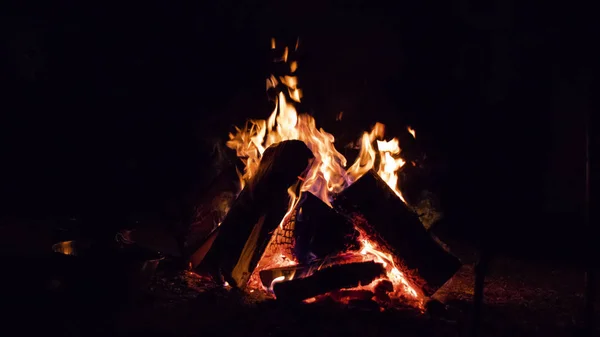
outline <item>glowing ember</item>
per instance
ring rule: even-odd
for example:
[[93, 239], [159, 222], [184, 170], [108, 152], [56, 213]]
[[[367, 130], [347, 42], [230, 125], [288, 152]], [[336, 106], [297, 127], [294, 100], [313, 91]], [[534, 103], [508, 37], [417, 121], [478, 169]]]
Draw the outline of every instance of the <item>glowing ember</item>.
[[[298, 63], [294, 61], [290, 63], [290, 75], [278, 77], [272, 76], [267, 79], [267, 89], [277, 89], [278, 93], [273, 112], [267, 120], [250, 120], [244, 128], [236, 128], [235, 134], [230, 134], [227, 146], [234, 149], [245, 165], [244, 173], [239, 173], [242, 187], [256, 172], [265, 149], [273, 144], [287, 140], [302, 140], [313, 153], [315, 157], [307, 170], [304, 178], [296, 185], [289, 188], [290, 204], [287, 212], [273, 236], [249, 283], [251, 288], [261, 288], [257, 275], [259, 270], [294, 265], [296, 262], [289, 251], [281, 247], [273, 245], [275, 233], [285, 230], [284, 225], [289, 222], [303, 192], [309, 191], [331, 207], [331, 202], [334, 195], [345, 189], [373, 167], [377, 158], [380, 159], [377, 172], [403, 202], [404, 198], [398, 186], [398, 172], [406, 162], [400, 156], [401, 150], [397, 139], [383, 140], [385, 126], [377, 122], [372, 130], [364, 133], [360, 140], [358, 158], [347, 170], [346, 159], [334, 146], [334, 136], [317, 127], [314, 118], [307, 114], [298, 114], [294, 105], [289, 101], [300, 102], [302, 96], [297, 77], [292, 75], [297, 69]], [[392, 255], [381, 250], [364, 232], [359, 229], [361, 246], [360, 253], [354, 253], [363, 261], [375, 261], [384, 264], [387, 272], [387, 278], [394, 284], [394, 296], [419, 297], [418, 293], [409, 283], [394, 263]], [[280, 61], [288, 62], [288, 48], [285, 48]], [[276, 41], [272, 38], [271, 47], [276, 49]], [[408, 131], [415, 137], [415, 131], [409, 127]], [[272, 282], [280, 282], [284, 279], [278, 278]], [[342, 117], [341, 111], [338, 116], [339, 121]]]

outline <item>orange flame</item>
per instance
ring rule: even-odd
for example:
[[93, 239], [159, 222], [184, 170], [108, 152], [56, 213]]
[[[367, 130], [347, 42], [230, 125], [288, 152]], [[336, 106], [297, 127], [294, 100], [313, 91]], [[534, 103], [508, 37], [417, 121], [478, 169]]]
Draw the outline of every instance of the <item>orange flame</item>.
[[[298, 86], [297, 76], [287, 75], [277, 78], [273, 76], [267, 79], [267, 89], [280, 87], [275, 103], [275, 108], [267, 120], [250, 120], [244, 128], [236, 128], [236, 133], [229, 135], [228, 147], [233, 148], [245, 165], [244, 173], [239, 175], [242, 188], [255, 174], [265, 149], [273, 144], [287, 140], [302, 140], [312, 152], [315, 157], [306, 171], [306, 176], [299, 182], [300, 186], [292, 186], [288, 191], [290, 198], [289, 208], [278, 229], [281, 230], [297, 205], [303, 192], [309, 191], [331, 207], [332, 197], [346, 188], [375, 166], [376, 158], [380, 159], [377, 173], [390, 187], [403, 202], [404, 198], [398, 186], [398, 172], [406, 162], [400, 156], [401, 150], [397, 139], [383, 140], [385, 128], [383, 124], [377, 122], [370, 132], [365, 132], [360, 140], [358, 158], [346, 171], [347, 160], [334, 146], [334, 136], [317, 127], [313, 117], [307, 114], [298, 114], [294, 104], [287, 101], [301, 102], [302, 92]], [[380, 251], [375, 244], [361, 231], [361, 254], [365, 257], [383, 263], [386, 267], [388, 279], [410, 296], [417, 297], [417, 292], [409, 284], [395, 265], [391, 254]], [[268, 262], [265, 255], [258, 264], [263, 267], [280, 267], [297, 263], [290, 255], [278, 250], [276, 254], [272, 254]], [[294, 60], [290, 65], [290, 72], [294, 73], [299, 65]], [[286, 46], [281, 61], [287, 62], [289, 50]], [[409, 127], [408, 131], [415, 137], [415, 131]], [[275, 48], [276, 44], [273, 38], [270, 47]]]
[[359, 230], [360, 234], [361, 247], [360, 254], [366, 257], [370, 261], [374, 261], [382, 264], [386, 271], [387, 278], [393, 283], [395, 292], [399, 292], [399, 288], [404, 293], [414, 298], [418, 298], [418, 293], [409, 283], [402, 272], [396, 267], [392, 254], [383, 252], [375, 243], [371, 241], [363, 231]]

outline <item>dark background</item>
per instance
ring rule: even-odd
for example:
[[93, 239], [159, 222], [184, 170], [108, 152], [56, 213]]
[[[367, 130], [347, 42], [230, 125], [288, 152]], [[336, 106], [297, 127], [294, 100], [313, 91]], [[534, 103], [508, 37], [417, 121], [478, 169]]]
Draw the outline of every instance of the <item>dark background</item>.
[[[59, 3], [40, 5], [25, 2], [2, 11], [2, 79], [4, 83], [1, 126], [2, 166], [0, 215], [5, 218], [57, 219], [79, 217], [109, 230], [125, 226], [139, 214], [149, 214], [168, 222], [181, 217], [190, 206], [189, 195], [209, 182], [215, 169], [211, 153], [215, 143], [226, 139], [232, 125], [241, 125], [246, 118], [266, 118], [270, 111], [264, 90], [265, 78], [271, 70], [269, 43], [272, 36], [292, 43], [300, 36], [300, 83], [305, 92], [304, 109], [314, 114], [319, 124], [344, 139], [355, 139], [376, 121], [387, 123], [391, 135], [399, 134], [407, 124], [416, 128], [418, 140], [436, 168], [435, 188], [458, 236], [487, 230], [504, 247], [531, 246], [543, 255], [548, 248], [562, 254], [579, 245], [584, 234], [582, 220], [584, 185], [584, 115], [591, 110], [592, 67], [591, 12], [573, 5], [507, 1], [490, 2], [485, 5], [464, 0], [444, 3], [409, 1], [388, 5], [357, 1], [252, 2], [236, 1], [126, 5]], [[343, 110], [344, 120], [336, 124], [335, 115]]]

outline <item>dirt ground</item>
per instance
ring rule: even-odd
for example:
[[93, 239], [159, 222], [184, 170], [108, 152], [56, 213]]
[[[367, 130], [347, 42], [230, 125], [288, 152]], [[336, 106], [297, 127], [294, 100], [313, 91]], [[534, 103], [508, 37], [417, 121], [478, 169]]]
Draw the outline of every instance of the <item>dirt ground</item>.
[[[158, 276], [146, 301], [122, 311], [119, 316], [118, 331], [127, 334], [149, 334], [157, 336], [192, 335], [287, 336], [328, 335], [351, 336], [462, 336], [467, 332], [472, 296], [473, 275], [471, 266], [466, 266], [436, 295], [446, 303], [446, 309], [423, 313], [409, 308], [396, 309], [383, 312], [341, 306], [331, 303], [305, 304], [287, 308], [274, 301], [257, 302], [250, 298], [226, 290], [207, 287], [205, 281], [192, 274], [181, 273], [169, 276]], [[580, 312], [582, 305], [582, 276], [580, 272], [543, 266], [533, 266], [523, 262], [507, 260], [498, 260], [486, 286], [486, 298], [482, 336], [572, 336], [578, 332]]]
[[[1, 244], [4, 263], [0, 296], [6, 313], [0, 335], [13, 336], [40, 334], [47, 336], [129, 336], [134, 335], [155, 336], [466, 336], [473, 291], [473, 266], [465, 265], [436, 295], [447, 307], [423, 313], [410, 308], [402, 308], [381, 312], [364, 308], [343, 306], [333, 303], [317, 303], [292, 306], [279, 303], [273, 300], [259, 301], [253, 297], [218, 288], [196, 274], [180, 271], [159, 270], [148, 288], [140, 296], [127, 300], [128, 295], [116, 291], [99, 280], [90, 279], [87, 292], [72, 292], [61, 284], [61, 273], [66, 272], [42, 246], [52, 242], [38, 230], [35, 238], [28, 241], [36, 248], [26, 249], [15, 240], [17, 235], [32, 235], [22, 228], [18, 232], [1, 225]], [[486, 284], [482, 336], [572, 336], [578, 334], [583, 303], [583, 272], [562, 266], [541, 264], [505, 258], [497, 258]], [[98, 274], [111, 272], [99, 269]]]

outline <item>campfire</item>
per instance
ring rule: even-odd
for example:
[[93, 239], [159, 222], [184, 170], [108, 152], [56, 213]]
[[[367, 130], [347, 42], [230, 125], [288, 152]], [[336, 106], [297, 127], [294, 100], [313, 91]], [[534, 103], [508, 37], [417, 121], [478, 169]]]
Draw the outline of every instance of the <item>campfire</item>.
[[[400, 303], [422, 308], [426, 297], [430, 296], [446, 282], [460, 267], [459, 261], [440, 247], [429, 235], [410, 205], [406, 202], [397, 176], [406, 164], [397, 137], [386, 140], [384, 124], [376, 123], [372, 130], [364, 133], [355, 146], [359, 153], [355, 162], [348, 166], [346, 158], [335, 148], [333, 135], [316, 127], [315, 119], [311, 115], [296, 112], [296, 104], [301, 101], [302, 93], [295, 73], [299, 64], [289, 56], [294, 52], [285, 47], [276, 61], [285, 66], [287, 73], [267, 78], [267, 90], [273, 97], [275, 108], [267, 120], [251, 120], [243, 127], [230, 134], [226, 146], [234, 150], [243, 164], [243, 171], [238, 171], [239, 185], [237, 197], [231, 199], [213, 231], [190, 255], [191, 266], [205, 268], [217, 282], [249, 292], [260, 292], [281, 301], [312, 302], [327, 298], [341, 302], [366, 301], [384, 308]], [[406, 131], [416, 138], [416, 131], [408, 127]], [[277, 50], [276, 41], [272, 39], [272, 49]]]

